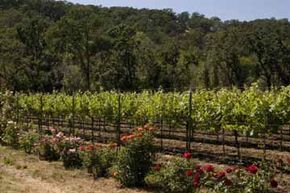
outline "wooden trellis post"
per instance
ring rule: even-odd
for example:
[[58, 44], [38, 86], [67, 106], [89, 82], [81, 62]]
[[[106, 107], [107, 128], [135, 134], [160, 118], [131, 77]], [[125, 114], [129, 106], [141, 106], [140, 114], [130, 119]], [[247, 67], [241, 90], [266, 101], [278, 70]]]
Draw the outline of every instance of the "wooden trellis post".
[[188, 112], [187, 122], [186, 127], [187, 125], [186, 130], [187, 128], [186, 135], [187, 141], [186, 145], [186, 149], [189, 151], [191, 148], [191, 138], [193, 134], [192, 119], [192, 89], [190, 89], [189, 95]]
[[72, 99], [72, 117], [71, 124], [70, 133], [71, 135], [73, 131], [73, 135], [75, 135], [75, 131], [74, 127], [75, 121], [75, 95], [73, 92]]
[[38, 133], [41, 134], [42, 134], [42, 125], [43, 111], [43, 94], [41, 94], [40, 97], [39, 101], [40, 99], [40, 110], [39, 108], [40, 111], [38, 117]]
[[17, 92], [16, 94], [16, 122], [17, 126], [19, 122], [19, 97]]
[[121, 134], [121, 95], [119, 92], [118, 97], [118, 113], [116, 121], [116, 141], [119, 147], [121, 144], [121, 140], [120, 142]]
[[235, 141], [237, 150], [237, 155], [240, 162], [241, 158], [240, 145], [238, 138], [238, 131], [236, 130], [234, 130]]

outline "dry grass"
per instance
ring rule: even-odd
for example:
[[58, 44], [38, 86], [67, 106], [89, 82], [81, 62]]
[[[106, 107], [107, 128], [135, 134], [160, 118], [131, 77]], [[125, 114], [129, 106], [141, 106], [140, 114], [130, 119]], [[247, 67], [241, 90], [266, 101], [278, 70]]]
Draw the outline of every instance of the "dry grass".
[[0, 193], [138, 193], [145, 193], [149, 191], [138, 189], [132, 189], [120, 188], [119, 184], [112, 178], [102, 178], [94, 181], [84, 170], [65, 170], [62, 166], [60, 162], [47, 162], [38, 160], [37, 156], [31, 155], [27, 155], [22, 152], [13, 150], [7, 147], [0, 146]]
[[[14, 150], [8, 147], [0, 146], [0, 193], [149, 193], [150, 191], [139, 189], [134, 189], [120, 188], [120, 185], [112, 178], [102, 178], [95, 180], [84, 170], [65, 170], [63, 167], [61, 162], [52, 162], [40, 161], [37, 156], [32, 155], [28, 155], [23, 152]], [[290, 192], [290, 176], [285, 174], [282, 176], [276, 176], [279, 181], [281, 192]], [[173, 156], [159, 154], [159, 160], [161, 161], [170, 160]], [[204, 163], [205, 160], [195, 159], [196, 162], [200, 163]], [[216, 162], [210, 162], [214, 164]]]

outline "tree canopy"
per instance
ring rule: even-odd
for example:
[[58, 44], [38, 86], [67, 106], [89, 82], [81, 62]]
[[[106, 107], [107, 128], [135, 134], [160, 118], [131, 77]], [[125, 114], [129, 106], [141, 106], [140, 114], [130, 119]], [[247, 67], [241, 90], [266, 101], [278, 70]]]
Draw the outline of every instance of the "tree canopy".
[[45, 0], [1, 0], [0, 8], [0, 87], [16, 91], [49, 92], [56, 90], [61, 90], [70, 92], [78, 90], [84, 91], [89, 90], [93, 91], [106, 90], [136, 91], [146, 89], [184, 90], [190, 87], [199, 88], [234, 87], [242, 88], [255, 82], [265, 88], [289, 85], [290, 81], [290, 22], [286, 19], [258, 19], [253, 21], [243, 22], [235, 20], [223, 21], [216, 17], [208, 18], [199, 13], [175, 13], [170, 9], [159, 10], [118, 7], [107, 8], [99, 6], [83, 5], [77, 5], [63, 1]]

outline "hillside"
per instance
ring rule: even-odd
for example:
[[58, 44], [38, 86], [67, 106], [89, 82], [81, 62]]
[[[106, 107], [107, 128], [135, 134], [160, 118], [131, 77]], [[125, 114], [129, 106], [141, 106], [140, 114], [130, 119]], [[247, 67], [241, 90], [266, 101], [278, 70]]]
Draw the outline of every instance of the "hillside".
[[190, 87], [210, 88], [223, 87], [243, 87], [257, 81], [261, 87], [267, 87], [289, 85], [290, 81], [290, 24], [288, 20], [265, 19], [246, 22], [241, 22], [236, 20], [222, 21], [218, 18], [207, 18], [203, 15], [198, 13], [174, 13], [171, 9], [161, 10], [139, 9], [120, 7], [107, 8], [96, 6], [75, 5], [67, 2], [48, 0], [1, 0], [0, 5], [0, 87], [17, 91], [37, 91], [50, 92], [54, 90], [72, 91], [77, 90], [121, 90], [126, 91], [162, 88], [166, 90], [184, 90]]

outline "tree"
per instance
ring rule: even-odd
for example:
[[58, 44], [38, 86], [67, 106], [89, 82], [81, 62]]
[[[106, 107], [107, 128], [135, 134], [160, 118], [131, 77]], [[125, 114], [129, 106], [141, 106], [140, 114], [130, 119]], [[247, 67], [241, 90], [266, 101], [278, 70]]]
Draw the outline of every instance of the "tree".
[[139, 46], [137, 48], [135, 52], [137, 57], [136, 57], [138, 65], [136, 71], [136, 75], [138, 79], [139, 88], [146, 89], [158, 89], [160, 85], [160, 79], [161, 67], [157, 60], [157, 52], [158, 54], [157, 48], [153, 41], [143, 33], [139, 31], [136, 35], [136, 42], [137, 40]]
[[17, 35], [20, 42], [25, 46], [23, 51], [26, 57], [23, 60], [21, 65], [29, 82], [28, 90], [39, 91], [51, 91], [54, 89], [56, 82], [55, 78], [56, 78], [54, 73], [56, 61], [50, 54], [47, 49], [47, 44], [45, 38], [45, 34], [48, 27], [49, 23], [48, 21], [36, 15], [35, 17], [27, 19], [22, 22], [18, 25], [17, 30]]
[[92, 76], [91, 78], [93, 62], [92, 59], [98, 51], [98, 42], [101, 37], [100, 23], [98, 19], [91, 8], [82, 6], [71, 9], [69, 13], [54, 25], [50, 30], [49, 34], [49, 38], [51, 42], [51, 46], [54, 51], [60, 54], [64, 58], [70, 58], [73, 62], [71, 63], [79, 64], [86, 83], [86, 90], [91, 90]]
[[228, 27], [228, 28], [215, 33], [209, 36], [207, 44], [208, 45], [207, 58], [208, 63], [211, 64], [213, 75], [212, 79], [214, 87], [219, 85], [226, 86], [235, 86], [239, 87], [239, 88], [243, 86], [246, 80], [245, 74], [245, 70], [241, 64], [240, 59], [242, 52], [243, 47], [241, 41], [240, 37], [241, 37], [240, 29], [235, 27]]
[[[288, 85], [290, 82], [290, 66], [289, 68], [290, 60], [289, 53], [290, 51], [289, 46], [285, 45], [287, 37], [283, 37], [283, 31], [280, 31], [278, 27], [274, 27], [273, 21], [269, 21], [259, 27], [254, 26], [255, 28], [249, 35], [249, 39], [250, 49], [255, 56], [257, 60], [257, 75], [265, 79], [266, 86], [269, 88], [273, 85]], [[289, 23], [288, 25], [288, 31], [289, 29]]]
[[111, 43], [112, 47], [110, 50], [111, 55], [110, 60], [110, 68], [111, 72], [107, 74], [109, 76], [104, 77], [103, 81], [110, 80], [115, 88], [122, 90], [132, 90], [137, 87], [136, 82], [137, 78], [136, 77], [136, 69], [137, 65], [136, 54], [135, 50], [137, 49], [138, 43], [135, 38], [136, 34], [136, 30], [133, 28], [126, 25], [121, 24], [109, 30], [108, 35], [111, 39]]

